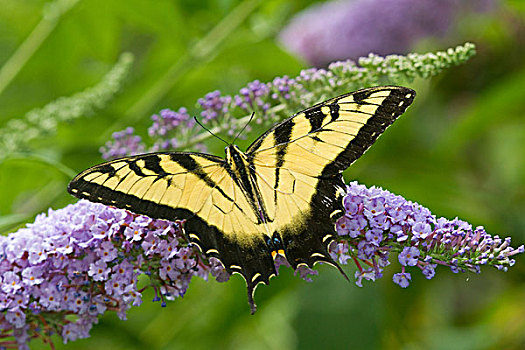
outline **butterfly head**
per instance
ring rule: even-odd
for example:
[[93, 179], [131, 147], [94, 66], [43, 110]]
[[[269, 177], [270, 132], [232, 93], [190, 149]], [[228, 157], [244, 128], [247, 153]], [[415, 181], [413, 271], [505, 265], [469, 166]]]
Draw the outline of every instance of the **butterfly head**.
[[244, 168], [247, 164], [247, 158], [245, 153], [241, 151], [237, 145], [232, 144], [228, 146], [225, 149], [226, 156], [225, 156], [227, 163], [229, 163], [232, 167], [233, 168], [237, 168], [241, 167]]

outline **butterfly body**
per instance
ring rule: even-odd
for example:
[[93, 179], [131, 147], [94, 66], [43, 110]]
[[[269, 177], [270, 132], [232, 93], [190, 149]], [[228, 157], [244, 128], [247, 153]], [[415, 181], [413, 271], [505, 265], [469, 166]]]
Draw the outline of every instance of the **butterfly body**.
[[258, 224], [265, 223], [270, 223], [273, 221], [268, 215], [257, 181], [257, 176], [255, 172], [255, 167], [253, 163], [253, 159], [248, 158], [248, 156], [240, 150], [238, 146], [234, 145], [229, 145], [225, 150], [226, 155], [225, 160], [225, 164], [231, 177], [237, 184], [247, 198], [258, 219]]
[[343, 200], [345, 188], [341, 172], [362, 155], [377, 138], [411, 103], [415, 95], [413, 90], [393, 86], [365, 89], [331, 99], [296, 114], [265, 132], [243, 152], [235, 145], [228, 145], [225, 159], [208, 154], [185, 152], [160, 152], [117, 159], [91, 168], [79, 174], [67, 187], [74, 196], [130, 210], [151, 217], [172, 220], [185, 220], [184, 231], [189, 240], [200, 248], [207, 256], [219, 259], [229, 273], [240, 273], [246, 281], [251, 309], [255, 311], [253, 296], [256, 286], [261, 283], [268, 284], [270, 278], [276, 274], [274, 259], [282, 254], [295, 270], [301, 265], [311, 267], [318, 262], [327, 262], [342, 270], [330, 256], [328, 248], [336, 236], [334, 222], [344, 214]]

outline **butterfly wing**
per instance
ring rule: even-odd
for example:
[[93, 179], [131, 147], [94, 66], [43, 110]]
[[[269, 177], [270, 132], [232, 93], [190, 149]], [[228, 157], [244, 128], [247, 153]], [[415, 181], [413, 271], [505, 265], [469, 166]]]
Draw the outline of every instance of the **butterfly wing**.
[[[261, 196], [261, 201], [256, 203], [248, 198], [227, 163], [221, 158], [205, 154], [184, 152], [156, 153], [123, 158], [95, 166], [81, 173], [70, 182], [68, 190], [77, 197], [126, 209], [155, 218], [171, 220], [185, 219], [184, 229], [187, 237], [207, 255], [221, 260], [228, 272], [241, 274], [246, 279], [250, 304], [254, 313], [253, 291], [259, 283], [268, 283], [270, 277], [276, 273], [271, 251], [282, 245], [287, 258], [294, 268], [303, 264], [311, 267], [316, 261], [325, 261], [336, 265], [326, 250], [335, 235], [334, 220], [343, 213], [342, 200], [344, 185], [341, 173], [370, 147], [376, 139], [411, 103], [415, 94], [412, 90], [399, 87], [382, 87], [362, 90], [332, 99], [303, 111], [275, 126], [260, 137], [250, 146], [246, 154], [249, 161], [251, 179]], [[264, 216], [252, 209], [264, 207]], [[281, 242], [268, 242], [277, 236]]]
[[328, 247], [336, 235], [334, 221], [344, 213], [342, 198], [345, 192], [342, 173], [373, 144], [379, 135], [401, 115], [414, 99], [415, 92], [407, 88], [393, 86], [364, 89], [334, 98], [305, 110], [273, 127], [254, 142], [247, 151], [253, 171], [257, 174], [257, 182], [270, 218], [281, 237], [287, 259], [294, 268], [302, 264], [312, 267], [315, 262], [322, 261], [337, 265], [328, 253]]
[[219, 258], [228, 272], [241, 274], [247, 282], [250, 301], [254, 311], [253, 292], [256, 285], [262, 282], [267, 284], [270, 277], [276, 273], [273, 261], [266, 248], [265, 237], [267, 228], [255, 214], [242, 191], [233, 179], [223, 159], [214, 156], [198, 153], [174, 152], [172, 153], [154, 153], [123, 158], [95, 166], [81, 173], [72, 180], [68, 188], [70, 193], [78, 197], [125, 209], [154, 218], [170, 220], [185, 219], [184, 230], [189, 240], [197, 245], [207, 256]]

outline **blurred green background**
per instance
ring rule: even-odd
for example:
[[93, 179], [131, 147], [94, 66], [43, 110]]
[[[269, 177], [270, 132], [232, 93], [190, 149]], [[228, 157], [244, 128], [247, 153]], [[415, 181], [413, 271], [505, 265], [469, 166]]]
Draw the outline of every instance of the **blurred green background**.
[[[214, 89], [232, 95], [252, 80], [270, 81], [277, 76], [294, 76], [309, 65], [285, 51], [275, 38], [291, 17], [315, 1], [152, 0], [73, 0], [61, 2], [65, 12], [54, 17], [48, 2], [37, 0], [0, 0], [0, 65], [8, 66], [0, 78], [0, 127], [38, 107], [96, 84], [126, 50], [136, 55], [131, 73], [118, 96], [106, 107], [89, 116], [58, 125], [57, 134], [31, 142], [33, 153], [56, 162], [41, 162], [26, 154], [4, 159], [0, 164], [0, 230], [5, 234], [13, 231], [50, 207], [57, 209], [75, 201], [65, 190], [70, 178], [55, 165], [59, 163], [77, 172], [101, 161], [99, 150], [113, 132], [132, 125], [144, 137], [151, 122], [150, 116], [163, 108], [186, 106], [196, 114], [195, 101]], [[250, 317], [244, 281], [237, 275], [227, 283], [192, 281], [186, 296], [162, 308], [147, 294], [141, 307], [131, 309], [125, 322], [108, 312], [93, 329], [89, 338], [64, 345], [56, 338], [57, 348], [82, 349], [317, 349], [322, 348], [389, 349], [525, 349], [525, 270], [522, 256], [508, 273], [485, 268], [480, 276], [471, 273], [455, 275], [445, 268], [437, 268], [437, 277], [429, 281], [413, 270], [413, 282], [405, 291], [393, 283], [390, 276], [400, 269], [395, 261], [383, 279], [360, 288], [343, 280], [335, 269], [321, 265], [313, 283], [304, 282], [284, 268], [278, 278], [257, 290], [258, 313]], [[416, 80], [411, 86], [419, 93], [413, 106], [344, 176], [368, 185], [377, 185], [426, 206], [437, 216], [459, 217], [494, 234], [513, 237], [515, 247], [525, 241], [525, 2], [518, 0], [500, 1], [490, 12], [458, 18], [449, 34], [439, 38], [426, 37], [414, 44], [413, 52], [439, 51], [468, 41], [475, 42], [479, 53], [465, 65], [448, 70], [433, 80]], [[49, 348], [35, 339], [30, 348]], [[352, 276], [355, 268], [345, 267]]]

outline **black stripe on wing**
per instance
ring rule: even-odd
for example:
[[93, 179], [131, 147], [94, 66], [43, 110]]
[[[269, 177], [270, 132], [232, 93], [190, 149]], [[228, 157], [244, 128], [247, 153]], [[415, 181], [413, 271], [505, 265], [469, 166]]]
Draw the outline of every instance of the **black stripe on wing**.
[[[121, 158], [92, 167], [76, 176], [68, 185], [68, 192], [77, 197], [125, 209], [154, 218], [170, 220], [185, 219], [187, 215], [183, 217], [173, 216], [173, 209], [178, 209], [173, 206], [165, 205], [141, 198], [134, 194], [126, 192], [130, 187], [122, 189], [117, 187], [131, 176], [136, 177], [136, 181], [149, 177], [155, 177], [152, 183], [170, 176], [183, 176], [189, 173], [196, 175], [203, 181], [203, 186], [208, 186], [215, 189], [229, 202], [234, 202], [234, 199], [229, 196], [209, 177], [204, 169], [215, 166], [224, 168], [224, 159], [206, 154], [186, 152], [159, 152], [130, 157]], [[163, 163], [162, 156], [169, 156], [170, 160], [181, 167], [183, 171], [172, 173], [165, 171], [169, 166]], [[117, 185], [109, 186], [105, 184], [116, 176], [119, 171], [127, 167], [130, 172], [121, 178]], [[191, 156], [200, 157], [214, 163], [205, 167], [200, 167]], [[96, 178], [89, 177], [94, 174], [99, 174], [108, 178], [101, 184], [95, 182]], [[123, 163], [120, 167], [116, 168], [112, 165]], [[167, 179], [167, 185], [171, 186], [171, 180]]]
[[[377, 139], [400, 115], [404, 113], [415, 97], [415, 91], [402, 87], [391, 87], [390, 93], [386, 99], [380, 104], [375, 112], [359, 130], [357, 135], [353, 138], [345, 149], [329, 164], [324, 168], [322, 176], [327, 176], [341, 172], [347, 168], [365, 152]], [[376, 93], [379, 89], [367, 89], [355, 93], [354, 98], [356, 103], [367, 104], [373, 104], [365, 101], [372, 93]], [[334, 121], [340, 114], [340, 110], [344, 108], [344, 104], [335, 103], [330, 105]]]
[[[310, 130], [304, 136], [317, 132], [330, 125], [340, 117], [340, 110], [344, 108], [344, 104], [339, 102], [349, 96], [353, 97], [352, 103], [359, 105], [372, 105], [378, 107], [371, 118], [363, 125], [358, 134], [349, 146], [351, 148], [347, 153], [348, 163], [347, 167], [364, 153], [375, 141], [379, 135], [401, 115], [412, 102], [415, 96], [415, 91], [409, 88], [393, 86], [384, 86], [386, 87], [367, 88], [333, 98], [297, 113], [293, 116], [276, 125], [267, 131], [251, 144], [248, 148], [247, 152], [248, 156], [253, 156], [259, 152], [276, 147], [285, 151], [279, 152], [284, 156], [286, 148], [283, 143], [292, 143], [296, 141], [289, 138], [295, 125], [294, 118], [302, 114], [310, 122]], [[390, 93], [381, 104], [377, 104], [372, 101], [366, 101], [372, 94], [384, 91]], [[327, 106], [330, 110], [331, 121], [323, 125], [323, 121], [327, 115], [321, 109]], [[260, 149], [261, 145], [265, 142], [267, 138], [272, 136], [275, 140], [269, 148], [266, 142], [264, 149]], [[359, 110], [348, 110], [349, 112], [358, 113], [367, 113]]]

